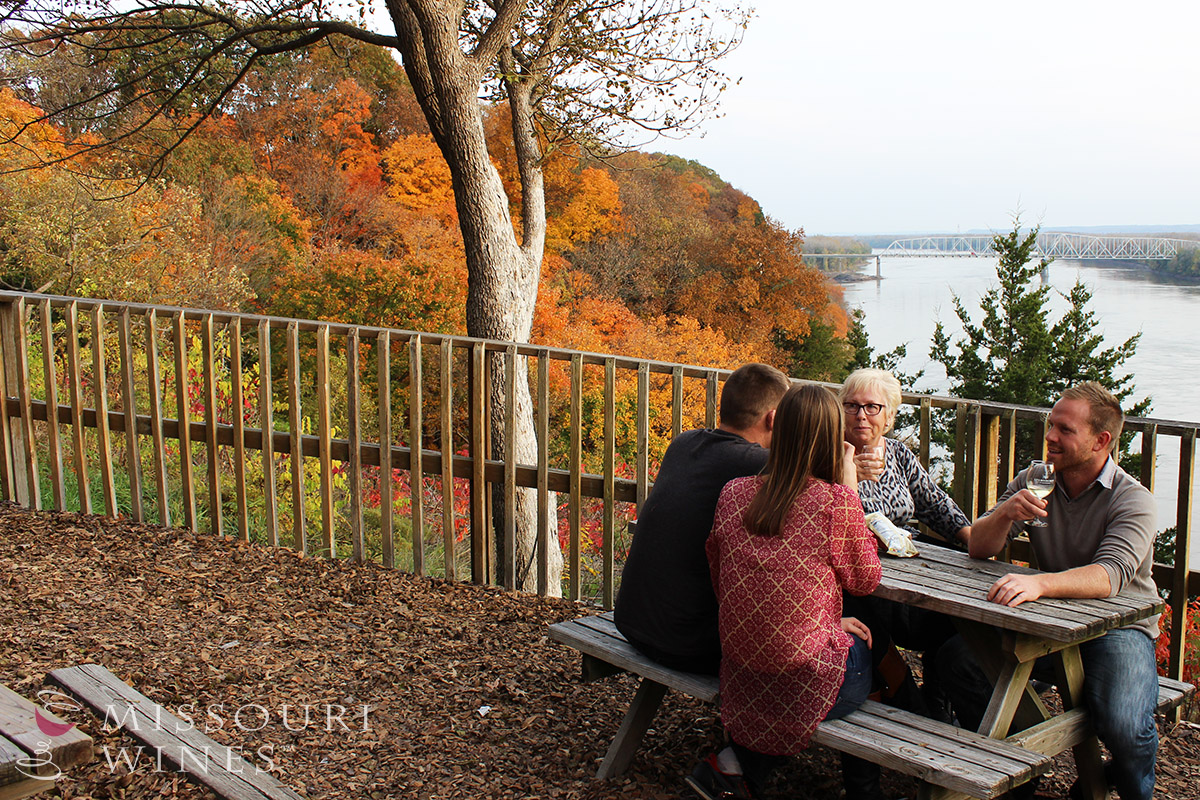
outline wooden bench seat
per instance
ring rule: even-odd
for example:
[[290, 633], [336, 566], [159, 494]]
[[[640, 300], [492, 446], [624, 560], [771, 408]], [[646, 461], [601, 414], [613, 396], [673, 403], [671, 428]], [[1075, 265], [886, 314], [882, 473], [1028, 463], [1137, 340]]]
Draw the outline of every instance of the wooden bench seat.
[[16, 800], [54, 788], [56, 779], [76, 765], [88, 762], [93, 758], [93, 743], [91, 738], [54, 714], [4, 686], [0, 686], [0, 800]]
[[[820, 723], [812, 741], [857, 756], [927, 782], [926, 796], [994, 798], [1046, 771], [1051, 759], [1037, 747], [1029, 747], [1019, 734], [1009, 740], [997, 740], [869, 700], [862, 707], [841, 720]], [[634, 699], [598, 771], [597, 778], [608, 778], [626, 771], [668, 688], [707, 702], [717, 702], [719, 693], [717, 678], [667, 669], [638, 653], [615, 628], [611, 613], [562, 622], [549, 627], [550, 638], [582, 652], [584, 680], [592, 680], [626, 670], [641, 677]], [[1191, 686], [1161, 679], [1160, 684], [1160, 711], [1178, 705], [1191, 690]], [[1087, 733], [1086, 717], [1080, 712], [1078, 730], [1081, 739]]]
[[303, 800], [302, 796], [279, 782], [268, 772], [245, 761], [237, 751], [221, 745], [126, 684], [104, 667], [93, 663], [51, 671], [48, 676], [50, 681], [62, 687], [91, 708], [109, 725], [118, 725], [131, 736], [153, 750], [154, 755], [215, 792], [218, 796], [232, 800]]

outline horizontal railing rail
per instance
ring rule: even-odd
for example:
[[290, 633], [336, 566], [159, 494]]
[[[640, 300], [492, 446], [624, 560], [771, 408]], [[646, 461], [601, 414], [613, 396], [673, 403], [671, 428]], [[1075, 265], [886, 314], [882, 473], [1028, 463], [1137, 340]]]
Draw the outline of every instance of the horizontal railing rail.
[[[460, 336], [216, 311], [0, 291], [0, 372], [3, 376], [3, 488], [5, 497], [32, 508], [73, 509], [191, 528], [316, 554], [375, 561], [425, 574], [517, 587], [515, 571], [500, 564], [513, 547], [515, 494], [521, 489], [537, 492], [537, 589], [611, 606], [629, 535], [626, 524], [651, 488], [656, 459], [672, 436], [686, 428], [716, 425], [718, 392], [728, 370]], [[1048, 409], [906, 392], [914, 448], [926, 467], [936, 460], [935, 416], [942, 415], [955, 436], [945, 453], [955, 499], [971, 519], [991, 506], [1017, 471], [1018, 441], [1039, 442]], [[1188, 570], [1196, 422], [1133, 418], [1126, 427], [1139, 435], [1142, 482], [1153, 490], [1161, 441], [1179, 440], [1174, 566], [1156, 564], [1155, 580], [1171, 596], [1171, 676], [1182, 676], [1187, 596], [1200, 594], [1200, 574]], [[537, 463], [519, 463], [512, 447], [493, 453], [492, 439], [512, 442], [517, 425], [512, 397], [526, 360], [537, 436]], [[548, 555], [560, 526], [565, 576], [561, 587], [550, 585]], [[1018, 541], [1009, 557], [1030, 560], [1027, 546]], [[489, 414], [488, 397], [505, 397], [505, 407]], [[504, 370], [488, 370], [488, 359], [499, 359]], [[488, 385], [496, 374], [504, 375], [502, 388]]]

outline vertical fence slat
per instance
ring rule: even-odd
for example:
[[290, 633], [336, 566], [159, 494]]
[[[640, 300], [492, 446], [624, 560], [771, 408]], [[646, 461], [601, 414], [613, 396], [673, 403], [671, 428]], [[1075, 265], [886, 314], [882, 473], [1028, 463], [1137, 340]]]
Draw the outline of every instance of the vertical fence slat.
[[[549, 559], [550, 545], [550, 525], [549, 476], [549, 352], [543, 349], [539, 352], [538, 365], [537, 437], [538, 459], [537, 486], [537, 542], [536, 546], [538, 558], [537, 588], [539, 595], [545, 596], [550, 590]], [[554, 595], [561, 594], [560, 590], [555, 590]]]
[[39, 314], [42, 338], [44, 379], [47, 417], [47, 442], [50, 476], [54, 508], [60, 511], [65, 510], [65, 485], [62, 466], [63, 461], [59, 427], [59, 405], [57, 373], [50, 301], [44, 298], [39, 304]]
[[505, 466], [503, 492], [503, 539], [504, 559], [502, 581], [505, 589], [514, 590], [517, 584], [516, 567], [516, 448], [515, 443], [516, 413], [517, 347], [511, 344], [506, 347], [504, 356], [506, 380], [505, 387], [504, 428], [504, 460]]
[[969, 519], [974, 519], [971, 506], [967, 501], [966, 488], [966, 465], [968, 461], [967, 444], [968, 428], [967, 417], [967, 404], [958, 402], [955, 406], [955, 443], [952, 455], [953, 470], [952, 479], [953, 498]]
[[1141, 436], [1141, 449], [1140, 482], [1152, 493], [1154, 493], [1156, 469], [1157, 425], [1153, 423], [1147, 423], [1143, 429]]
[[137, 523], [143, 522], [141, 461], [137, 422], [136, 378], [132, 338], [132, 320], [129, 307], [125, 306], [121, 309], [118, 333], [118, 345], [121, 375], [121, 398], [125, 429], [125, 450], [126, 470], [130, 495], [130, 511], [133, 521]]
[[183, 508], [186, 527], [193, 531], [198, 531], [191, 445], [190, 420], [190, 383], [188, 373], [188, 341], [186, 333], [186, 320], [184, 312], [180, 311], [173, 315], [173, 335], [175, 355], [175, 377], [181, 472], [181, 485], [183, 496]]
[[[15, 441], [12, 448], [14, 461], [13, 471], [18, 501], [35, 510], [41, 510], [40, 484], [32, 414], [32, 396], [30, 384], [28, 350], [28, 308], [23, 297], [18, 299], [9, 309], [5, 316], [9, 335], [5, 336], [4, 348], [11, 347], [11, 358], [6, 358], [6, 368], [15, 380], [22, 422], [11, 428], [20, 441]], [[15, 461], [17, 453], [21, 453], [23, 469], [19, 469]]]
[[207, 480], [209, 511], [209, 528], [213, 535], [220, 536], [222, 532], [222, 512], [217, 431], [219, 417], [217, 411], [215, 363], [215, 336], [213, 315], [209, 313], [204, 315], [201, 321], [201, 355], [203, 379], [207, 469]]
[[423, 490], [424, 474], [421, 459], [423, 436], [423, 366], [420, 335], [413, 335], [409, 341], [409, 427], [408, 436], [410, 447], [409, 471], [410, 487], [411, 522], [413, 541], [414, 574], [420, 576], [425, 574], [425, 560]]
[[145, 317], [146, 331], [147, 378], [148, 399], [150, 408], [151, 428], [154, 452], [154, 477], [159, 525], [170, 527], [171, 523], [168, 499], [168, 487], [163, 408], [158, 345], [157, 318], [155, 310], [150, 309]]
[[453, 444], [453, 353], [451, 339], [443, 339], [439, 352], [441, 381], [439, 403], [441, 435], [440, 439], [441, 459], [443, 554], [446, 580], [457, 580], [454, 493], [453, 462], [454, 449]]
[[982, 410], [979, 405], [971, 404], [968, 409], [967, 438], [967, 457], [965, 467], [966, 484], [964, 488], [964, 494], [969, 500], [969, 506], [962, 506], [969, 519], [975, 519], [979, 513], [979, 495], [980, 465], [982, 458], [983, 431]]
[[[614, 476], [615, 460], [615, 381], [616, 367], [614, 358], [608, 357], [605, 361], [603, 467], [604, 469], [602, 547], [603, 552], [602, 603], [605, 609], [612, 609], [615, 601], [615, 554], [614, 550], [615, 484]], [[710, 372], [710, 379], [716, 374]]]
[[15, 360], [15, 337], [8, 332], [9, 319], [13, 312], [14, 303], [0, 304], [0, 355], [0, 440], [0, 458], [4, 459], [0, 467], [0, 479], [2, 483], [3, 498], [10, 502], [19, 502], [19, 494], [17, 487], [16, 442], [14, 438], [14, 427], [10, 420], [8, 403], [9, 393], [13, 375], [8, 365]]
[[580, 600], [581, 582], [581, 535], [582, 489], [582, 392], [583, 362], [581, 353], [573, 353], [571, 360], [570, 403], [571, 413], [569, 455], [569, 477], [570, 483], [569, 506], [569, 560], [568, 564], [569, 580], [569, 600]]
[[919, 409], [919, 460], [923, 468], [928, 470], [930, 461], [930, 435], [932, 420], [932, 407], [931, 400], [927, 397], [921, 399]]
[[649, 490], [649, 398], [650, 382], [649, 363], [641, 362], [638, 369], [636, 465], [635, 469], [637, 510], [641, 508]]
[[996, 414], [988, 414], [980, 417], [983, 429], [981, 437], [982, 453], [980, 464], [979, 490], [978, 495], [980, 499], [978, 508], [982, 511], [990, 509], [995, 505], [998, 495], [997, 488], [999, 473], [1000, 433], [1000, 416]]
[[101, 483], [105, 512], [107, 516], [115, 518], [118, 514], [112, 458], [111, 431], [108, 416], [107, 377], [104, 310], [102, 305], [98, 304], [91, 310], [91, 331], [93, 346], [93, 370], [94, 402], [97, 424], [97, 457], [101, 474]]
[[301, 397], [301, 387], [298, 322], [290, 321], [287, 327], [287, 352], [289, 419], [289, 452], [293, 523], [292, 547], [302, 554], [307, 553], [305, 507], [304, 467]]
[[710, 370], [706, 374], [705, 419], [705, 427], [709, 429], [715, 428], [717, 424], [718, 386], [718, 372]]
[[362, 503], [362, 470], [360, 416], [360, 385], [359, 364], [360, 334], [358, 328], [352, 328], [347, 337], [347, 419], [349, 446], [349, 471], [351, 559], [360, 563], [366, 560], [366, 547], [363, 524]]
[[320, 325], [317, 331], [316, 343], [317, 365], [316, 387], [317, 391], [317, 419], [319, 446], [319, 462], [321, 498], [322, 550], [328, 558], [335, 558], [337, 554], [333, 525], [332, 476], [330, 382], [330, 360], [329, 325]]
[[671, 376], [672, 394], [672, 420], [671, 425], [672, 437], [677, 436], [682, 430], [683, 400], [683, 369], [681, 365], [675, 365], [672, 370]]
[[69, 393], [71, 406], [73, 463], [76, 476], [78, 501], [80, 510], [87, 515], [92, 513], [87, 455], [87, 446], [83, 418], [84, 402], [82, 386], [82, 373], [79, 346], [78, 305], [77, 301], [72, 301], [67, 307], [67, 340]]
[[259, 394], [259, 420], [262, 433], [262, 462], [266, 539], [271, 547], [279, 547], [278, 505], [275, 463], [274, 438], [273, 381], [271, 357], [271, 330], [269, 322], [263, 318], [258, 324]]
[[394, 505], [391, 410], [391, 349], [390, 334], [386, 331], [381, 331], [377, 338], [377, 408], [380, 450], [379, 488], [380, 496], [380, 520], [382, 565], [390, 568], [395, 566], [394, 531], [393, 515]]
[[234, 451], [233, 473], [237, 506], [237, 524], [238, 538], [245, 543], [249, 541], [248, 499], [247, 494], [245, 448], [245, 401], [243, 388], [242, 345], [241, 318], [235, 316], [227, 325], [227, 335], [229, 342], [230, 379], [231, 403], [231, 419], [233, 427]]
[[1012, 408], [1003, 414], [1002, 419], [999, 453], [1001, 464], [1001, 471], [999, 476], [1000, 488], [1006, 487], [1013, 479], [1017, 471], [1016, 458], [1016, 449], [1018, 425], [1016, 410]]
[[487, 402], [485, 379], [485, 366], [486, 350], [483, 342], [473, 342], [470, 351], [469, 407], [470, 427], [470, 455], [472, 459], [471, 499], [471, 515], [470, 526], [472, 541], [472, 582], [483, 585], [488, 582], [487, 510], [486, 495], [485, 460], [487, 456], [485, 421]]
[[1196, 431], [1193, 429], [1180, 437], [1179, 470], [1174, 565], [1170, 598], [1172, 609], [1170, 650], [1168, 676], [1176, 680], [1183, 680], [1188, 610], [1188, 597], [1189, 558], [1191, 550], [1191, 520], [1193, 505], [1193, 479], [1195, 464]]

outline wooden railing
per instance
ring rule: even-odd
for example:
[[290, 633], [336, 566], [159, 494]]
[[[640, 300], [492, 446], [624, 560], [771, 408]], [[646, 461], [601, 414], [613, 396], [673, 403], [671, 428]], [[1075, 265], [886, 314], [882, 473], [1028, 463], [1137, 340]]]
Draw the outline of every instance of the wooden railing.
[[[379, 562], [449, 579], [514, 586], [514, 571], [496, 566], [514, 532], [513, 499], [521, 486], [537, 492], [537, 590], [611, 606], [631, 520], [651, 485], [655, 457], [681, 429], [715, 425], [719, 386], [728, 372], [701, 367], [469, 338], [321, 322], [0, 291], [0, 372], [4, 379], [3, 496], [28, 507], [77, 510], [188, 528], [321, 555]], [[925, 395], [905, 395], [920, 458], [929, 465], [933, 415], [952, 414], [956, 439], [952, 452], [954, 494], [969, 518], [990, 506], [1015, 471], [1018, 436], [1038, 439], [1048, 410]], [[1153, 490], [1158, 443], [1171, 437], [1179, 440], [1179, 483], [1174, 566], [1156, 565], [1156, 583], [1171, 593], [1173, 678], [1182, 674], [1186, 597], [1200, 593], [1200, 574], [1187, 570], [1197, 423], [1131, 418], [1127, 427], [1140, 434], [1143, 482]], [[490, 458], [491, 418], [501, 419], [509, 443], [515, 426], [511, 399], [521, 359], [528, 360], [538, 442], [536, 463], [518, 464], [510, 446], [501, 457]], [[503, 361], [507, 407], [500, 417], [487, 414], [489, 358]], [[547, 553], [561, 523], [565, 562], [562, 586], [550, 586]], [[1011, 556], [1029, 558], [1019, 542]]]

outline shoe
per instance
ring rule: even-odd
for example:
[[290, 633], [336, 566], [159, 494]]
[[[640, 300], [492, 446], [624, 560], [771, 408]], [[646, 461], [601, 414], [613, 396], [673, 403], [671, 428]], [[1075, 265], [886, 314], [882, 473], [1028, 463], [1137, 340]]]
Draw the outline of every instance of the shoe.
[[750, 791], [747, 783], [742, 775], [733, 775], [722, 772], [717, 765], [716, 754], [712, 753], [697, 765], [690, 776], [686, 779], [689, 786], [705, 800], [754, 800]]

